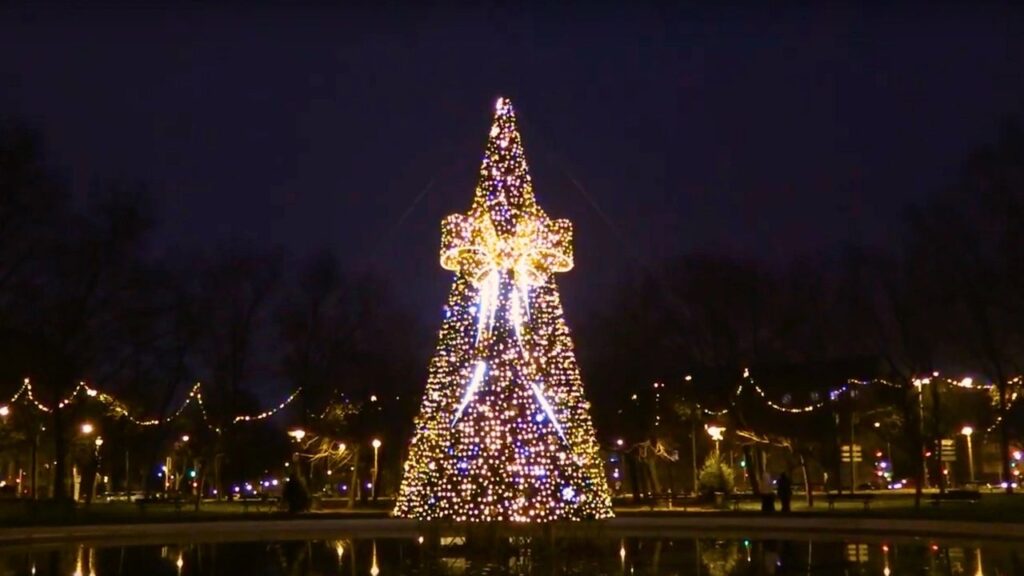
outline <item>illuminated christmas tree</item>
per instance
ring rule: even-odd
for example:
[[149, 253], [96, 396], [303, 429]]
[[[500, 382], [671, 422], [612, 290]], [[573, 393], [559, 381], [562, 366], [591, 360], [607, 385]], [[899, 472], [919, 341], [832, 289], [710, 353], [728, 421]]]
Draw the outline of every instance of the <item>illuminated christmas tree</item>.
[[544, 521], [611, 517], [610, 497], [583, 387], [553, 274], [572, 269], [571, 224], [566, 220], [550, 220], [536, 202], [512, 108], [508, 99], [499, 99], [470, 212], [447, 217], [442, 226], [441, 266], [456, 273], [416, 427], [395, 514], [422, 520], [491, 521]]

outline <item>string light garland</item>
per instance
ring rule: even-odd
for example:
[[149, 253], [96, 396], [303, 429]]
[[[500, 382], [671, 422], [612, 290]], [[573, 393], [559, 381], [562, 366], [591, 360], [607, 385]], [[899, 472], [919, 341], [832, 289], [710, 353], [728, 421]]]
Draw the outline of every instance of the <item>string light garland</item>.
[[[169, 417], [162, 419], [140, 419], [130, 413], [123, 402], [110, 395], [87, 385], [83, 382], [79, 382], [69, 395], [58, 402], [58, 407], [63, 408], [76, 401], [82, 393], [88, 398], [96, 400], [106, 405], [117, 415], [125, 418], [134, 424], [144, 427], [148, 427], [169, 423], [180, 417], [194, 401], [198, 407], [204, 424], [210, 429], [218, 433], [223, 430], [212, 424], [205, 407], [203, 400], [201, 383], [196, 383], [191, 389], [180, 407]], [[8, 402], [12, 405], [24, 398], [27, 403], [44, 413], [51, 413], [54, 409], [35, 399], [31, 382], [27, 377], [20, 388]], [[272, 416], [286, 407], [303, 391], [301, 386], [274, 408], [257, 414], [236, 416], [231, 419], [232, 424], [262, 420]]]
[[236, 416], [232, 421], [233, 423], [254, 421], [269, 418], [284, 408], [296, 398], [302, 390], [302, 387], [300, 387], [274, 408], [255, 415], [248, 415]]
[[537, 205], [511, 103], [499, 98], [470, 212], [451, 216], [443, 220], [440, 264], [455, 274], [419, 414], [396, 505], [395, 515], [423, 520], [541, 522], [611, 517], [610, 496], [580, 375], [553, 274], [572, 269], [572, 225], [566, 220], [551, 220]]
[[768, 406], [778, 411], [794, 414], [808, 413], [817, 410], [825, 405], [824, 401], [817, 402], [801, 407], [789, 407], [778, 404], [769, 399], [766, 394], [759, 385], [754, 382], [753, 378], [748, 377], [753, 388]]
[[22, 387], [14, 394], [10, 401], [11, 404], [15, 403], [20, 397], [24, 395], [26, 399], [40, 411], [50, 413], [52, 410], [34, 398], [32, 387], [30, 380], [27, 378], [24, 379]]
[[[1007, 412], [1015, 406], [1020, 399], [1024, 398], [1019, 391], [1015, 390], [1010, 392], [1008, 404], [1007, 408]], [[1001, 424], [1004, 418], [1004, 414], [1000, 413], [996, 418], [992, 425], [988, 427], [984, 433], [986, 435], [990, 434], [995, 431], [997, 427]], [[1024, 385], [1024, 376], [1018, 376], [1008, 381], [1008, 386], [1019, 387]]]
[[[848, 379], [844, 385], [827, 391], [828, 400], [814, 401], [808, 405], [793, 407], [773, 401], [761, 387], [755, 382], [748, 368], [743, 370], [743, 379], [729, 399], [729, 406], [720, 410], [710, 410], [696, 402], [697, 409], [710, 416], [723, 416], [729, 412], [741, 395], [745, 385], [749, 384], [767, 406], [777, 411], [792, 414], [807, 414], [826, 407], [829, 401], [836, 402], [855, 387], [868, 386], [882, 386], [892, 388], [903, 388], [900, 384], [879, 378], [867, 380]], [[990, 391], [997, 387], [991, 383], [976, 383], [969, 376], [959, 380], [941, 377], [936, 372], [929, 376], [912, 379], [912, 385], [919, 387], [936, 383], [942, 383], [965, 390]], [[1016, 387], [1024, 385], [1024, 376], [1018, 376], [1007, 381], [1009, 387]], [[992, 432], [1002, 420], [1003, 416], [999, 415], [993, 425], [989, 427], [986, 433]], [[1021, 395], [1013, 390], [1010, 394], [1011, 407]], [[688, 382], [692, 381], [692, 376], [688, 376], [684, 379]], [[632, 398], [636, 400], [635, 393]]]
[[702, 407], [698, 402], [697, 408], [702, 411], [706, 414], [710, 416], [723, 416], [729, 413], [730, 409], [726, 408], [719, 410], [713, 410]]

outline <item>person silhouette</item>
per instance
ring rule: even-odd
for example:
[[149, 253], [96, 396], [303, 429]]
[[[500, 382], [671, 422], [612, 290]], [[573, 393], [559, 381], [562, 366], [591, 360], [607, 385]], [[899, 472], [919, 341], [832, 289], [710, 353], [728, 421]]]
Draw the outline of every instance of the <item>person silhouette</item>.
[[787, 513], [791, 511], [792, 481], [785, 472], [783, 472], [778, 478], [776, 482], [776, 487], [782, 513]]
[[761, 499], [762, 501], [761, 511], [764, 513], [774, 513], [774, 502], [775, 496], [773, 488], [773, 481], [771, 475], [766, 470], [762, 476], [760, 488]]

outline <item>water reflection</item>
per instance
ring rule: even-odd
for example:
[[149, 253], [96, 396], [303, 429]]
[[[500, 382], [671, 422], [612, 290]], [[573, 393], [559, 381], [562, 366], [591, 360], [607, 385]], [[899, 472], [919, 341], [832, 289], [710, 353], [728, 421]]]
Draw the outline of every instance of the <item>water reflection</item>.
[[114, 546], [86, 544], [40, 547], [0, 547], [0, 575], [108, 576], [141, 575], [212, 576], [242, 574], [252, 575], [437, 576], [615, 575], [716, 576], [840, 574], [881, 575], [921, 574], [959, 576], [1024, 576], [1022, 557], [1024, 547], [1012, 543], [934, 542], [919, 539], [902, 541], [748, 539], [740, 538], [618, 538], [600, 536], [583, 539], [555, 539], [524, 536], [491, 536], [483, 537], [459, 537], [363, 540], [351, 538], [271, 542], [176, 543], [159, 546], [142, 545]]

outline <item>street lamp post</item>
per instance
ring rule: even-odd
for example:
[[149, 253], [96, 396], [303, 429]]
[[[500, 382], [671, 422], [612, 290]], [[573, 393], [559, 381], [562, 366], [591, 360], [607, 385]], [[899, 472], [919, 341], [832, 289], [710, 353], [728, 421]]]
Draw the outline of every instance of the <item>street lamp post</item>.
[[105, 441], [101, 436], [97, 436], [94, 442], [95, 448], [94, 459], [95, 457], [95, 472], [91, 489], [91, 499], [95, 498], [99, 481], [102, 477], [100, 469], [101, 464], [100, 455], [100, 449]]
[[[301, 479], [303, 475], [300, 458], [300, 449], [296, 449], [293, 453], [292, 460], [296, 467], [294, 473], [296, 477]], [[287, 432], [288, 436], [292, 438], [297, 444], [301, 443], [306, 435], [306, 431], [300, 427], [295, 429], [292, 429]]]
[[[87, 421], [80, 425], [79, 429], [82, 436], [90, 436], [95, 432], [95, 428], [93, 424]], [[99, 445], [103, 443], [101, 438], [97, 438], [96, 448], [93, 457], [97, 459]], [[85, 475], [85, 471], [83, 468], [79, 483], [79, 490], [81, 487], [81, 483]], [[81, 495], [76, 493], [76, 497]]]
[[615, 481], [615, 490], [616, 494], [620, 493], [622, 488], [623, 475], [625, 474], [625, 458], [624, 439], [618, 438], [616, 441], [616, 450], [618, 457], [618, 462], [613, 474]]
[[969, 477], [972, 484], [975, 482], [975, 476], [972, 441], [973, 429], [971, 426], [964, 426], [960, 432], [966, 437], [967, 445], [967, 455], [969, 467]]
[[929, 488], [928, 473], [928, 466], [924, 434], [924, 416], [923, 393], [923, 387], [925, 383], [929, 383], [931, 379], [914, 378], [913, 383], [917, 390], [919, 409], [918, 431], [921, 442], [921, 444], [918, 448], [921, 454], [921, 468], [922, 488]]
[[380, 440], [375, 438], [371, 443], [374, 450], [374, 463], [372, 476], [371, 497], [375, 502], [376, 499], [376, 493], [379, 461], [378, 458], [379, 454], [379, 450], [382, 444]]
[[720, 443], [723, 439], [724, 432], [726, 431], [726, 428], [716, 425], [706, 426], [706, 430], [709, 435], [715, 442], [715, 454], [717, 458], [720, 454]]

